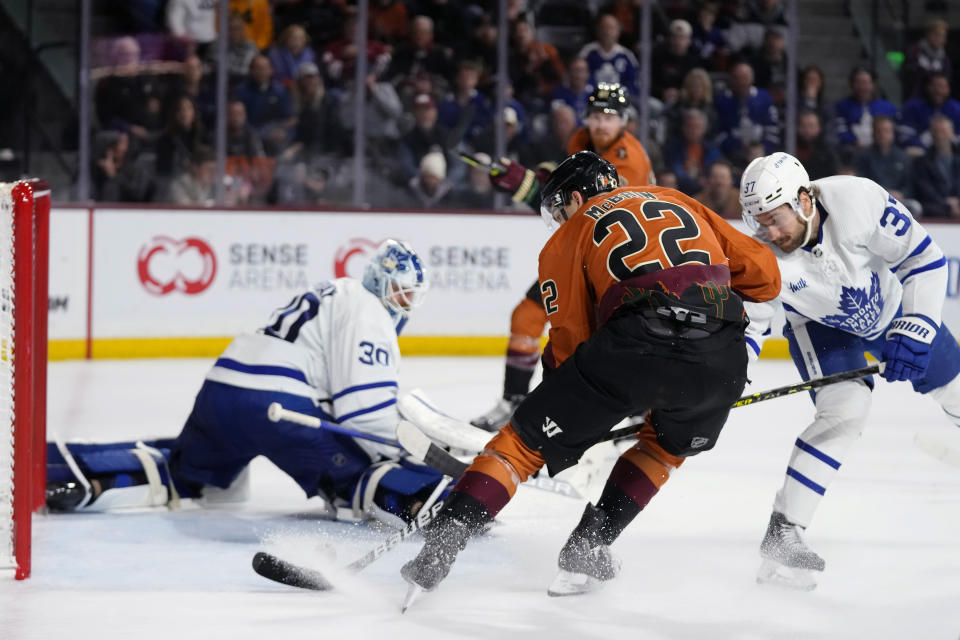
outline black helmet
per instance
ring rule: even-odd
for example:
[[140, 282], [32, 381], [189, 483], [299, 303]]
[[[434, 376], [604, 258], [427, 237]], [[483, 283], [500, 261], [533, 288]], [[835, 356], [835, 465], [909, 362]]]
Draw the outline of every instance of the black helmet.
[[579, 191], [585, 201], [599, 194], [615, 190], [619, 185], [619, 175], [614, 165], [591, 151], [580, 151], [566, 158], [552, 173], [541, 191], [541, 214], [549, 227], [560, 224], [568, 218], [562, 209], [570, 203], [570, 194], [574, 191]]
[[593, 112], [614, 113], [618, 115], [624, 116], [630, 104], [623, 87], [618, 83], [608, 83], [600, 82], [588, 98], [587, 106], [586, 108], [588, 113]]

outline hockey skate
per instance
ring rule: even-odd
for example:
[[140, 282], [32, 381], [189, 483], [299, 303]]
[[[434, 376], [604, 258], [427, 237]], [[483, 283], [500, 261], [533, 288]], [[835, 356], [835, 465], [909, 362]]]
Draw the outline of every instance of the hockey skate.
[[401, 608], [403, 612], [411, 605], [420, 591], [432, 591], [447, 576], [458, 553], [464, 549], [471, 534], [470, 529], [467, 524], [452, 517], [442, 515], [424, 531], [425, 544], [416, 557], [401, 567], [401, 575], [410, 586]]
[[601, 510], [588, 503], [580, 522], [571, 534], [559, 554], [558, 565], [560, 570], [548, 588], [547, 595], [555, 597], [583, 594], [594, 590], [604, 582], [617, 576], [621, 568], [620, 561], [612, 554], [608, 545], [601, 543], [600, 532], [607, 515]]
[[507, 395], [501, 398], [493, 408], [484, 414], [470, 421], [470, 424], [486, 431], [495, 432], [507, 424], [511, 418], [515, 410], [525, 396], [521, 394], [515, 395]]
[[757, 575], [757, 582], [761, 584], [772, 584], [800, 590], [810, 591], [816, 587], [815, 572], [822, 572], [825, 567], [825, 561], [808, 547], [801, 537], [802, 527], [789, 522], [783, 513], [774, 511], [772, 515], [764, 538], [760, 548], [762, 563]]

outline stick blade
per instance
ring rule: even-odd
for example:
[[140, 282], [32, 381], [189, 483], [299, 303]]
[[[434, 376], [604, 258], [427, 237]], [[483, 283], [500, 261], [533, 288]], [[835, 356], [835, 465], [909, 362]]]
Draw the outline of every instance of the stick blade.
[[293, 564], [266, 552], [257, 552], [252, 558], [252, 566], [255, 572], [265, 578], [288, 586], [317, 591], [325, 591], [334, 589], [332, 584], [318, 571]]

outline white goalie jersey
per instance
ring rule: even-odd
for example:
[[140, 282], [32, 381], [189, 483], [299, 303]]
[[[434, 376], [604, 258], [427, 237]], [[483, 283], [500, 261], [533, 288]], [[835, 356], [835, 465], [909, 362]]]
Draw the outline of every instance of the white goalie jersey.
[[775, 247], [782, 278], [781, 295], [771, 302], [746, 304], [751, 323], [747, 330], [748, 343], [757, 356], [779, 304], [783, 306], [787, 322], [794, 328], [810, 320], [871, 340], [880, 337], [902, 306], [902, 314], [924, 316], [939, 327], [948, 277], [944, 255], [922, 226], [915, 221], [907, 209], [878, 184], [868, 179], [848, 176], [833, 176], [812, 182], [820, 189], [817, 204], [821, 220], [820, 232], [816, 245], [784, 254]]
[[[399, 417], [396, 406], [400, 354], [394, 322], [378, 297], [366, 289], [360, 281], [348, 277], [317, 285], [273, 313], [268, 325], [252, 334], [244, 334], [235, 338], [207, 374], [206, 379], [238, 387], [281, 392], [311, 398], [318, 407], [318, 416], [325, 420], [393, 440]], [[369, 450], [370, 442], [362, 441], [363, 446]]]

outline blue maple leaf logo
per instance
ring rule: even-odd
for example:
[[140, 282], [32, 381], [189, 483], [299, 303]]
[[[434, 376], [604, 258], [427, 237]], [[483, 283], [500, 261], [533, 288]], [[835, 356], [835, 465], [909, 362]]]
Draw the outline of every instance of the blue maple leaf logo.
[[875, 326], [882, 313], [884, 301], [880, 291], [879, 275], [872, 272], [869, 292], [864, 288], [842, 286], [841, 291], [841, 296], [838, 307], [842, 313], [823, 317], [820, 321], [824, 324], [853, 333], [862, 335], [869, 333]]

